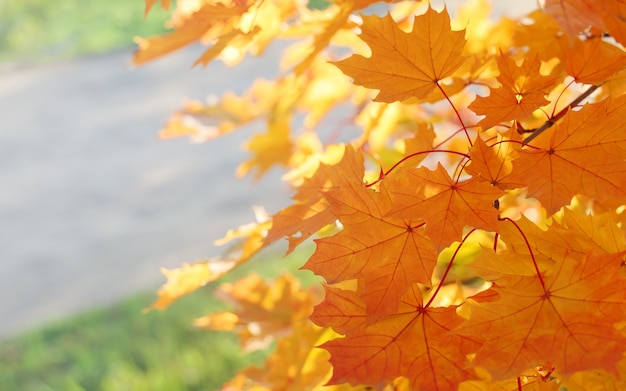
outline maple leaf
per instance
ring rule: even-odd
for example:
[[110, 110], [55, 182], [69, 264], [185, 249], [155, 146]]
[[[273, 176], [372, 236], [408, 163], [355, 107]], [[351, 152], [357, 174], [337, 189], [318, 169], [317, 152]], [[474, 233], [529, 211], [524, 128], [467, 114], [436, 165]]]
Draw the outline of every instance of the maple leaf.
[[[278, 340], [275, 351], [271, 354], [262, 366], [251, 366], [243, 370], [240, 375], [246, 379], [242, 387], [238, 387], [234, 384], [226, 384], [222, 390], [226, 391], [243, 390], [248, 391], [256, 386], [260, 390], [282, 390], [289, 391], [312, 390], [328, 390], [324, 385], [329, 379], [332, 368], [328, 361], [329, 354], [325, 351], [316, 347], [334, 334], [328, 330], [317, 327], [308, 321], [301, 321], [294, 324], [292, 332]], [[349, 391], [351, 387], [345, 387], [344, 391]]]
[[[333, 183], [333, 187], [323, 193], [330, 206], [332, 212], [344, 227], [338, 234], [330, 237], [316, 240], [317, 248], [304, 267], [325, 278], [327, 282], [332, 283], [357, 278], [364, 289], [362, 296], [366, 303], [368, 313], [375, 316], [392, 313], [397, 310], [400, 298], [413, 283], [419, 282], [430, 287], [432, 273], [436, 263], [436, 255], [430, 241], [420, 228], [422, 224], [422, 220], [386, 216], [391, 201], [386, 191], [378, 192], [366, 188], [364, 184], [352, 180], [353, 176], [348, 171], [343, 174], [344, 179]], [[342, 166], [336, 165], [333, 170], [342, 170]]]
[[[267, 245], [279, 239], [286, 237], [290, 243], [288, 252], [292, 251], [296, 246], [327, 225], [333, 223], [337, 217], [331, 212], [329, 203], [323, 196], [323, 192], [327, 191], [334, 183], [339, 183], [343, 181], [342, 177], [347, 172], [352, 180], [362, 183], [364, 171], [362, 154], [357, 154], [352, 146], [348, 145], [340, 148], [329, 148], [324, 158], [313, 176], [304, 180], [293, 197], [295, 203], [279, 212], [272, 217], [273, 224], [267, 235], [266, 241]], [[343, 169], [334, 169], [335, 165]]]
[[293, 151], [293, 144], [290, 138], [291, 133], [288, 118], [281, 118], [277, 120], [268, 120], [268, 128], [266, 133], [253, 136], [244, 146], [254, 155], [250, 160], [241, 164], [237, 169], [237, 175], [244, 176], [252, 170], [256, 168], [255, 179], [260, 179], [270, 168], [276, 164], [287, 166]]
[[327, 285], [323, 285], [325, 293], [324, 300], [315, 306], [313, 313], [310, 318], [315, 324], [325, 327], [332, 327], [337, 333], [346, 334], [353, 331], [366, 323], [367, 318], [365, 305], [356, 292], [337, 288]]
[[179, 49], [199, 39], [211, 28], [219, 24], [230, 25], [234, 19], [246, 12], [249, 6], [245, 4], [239, 4], [237, 1], [234, 6], [230, 7], [220, 3], [214, 4], [209, 3], [204, 5], [198, 10], [188, 17], [182, 25], [173, 32], [167, 35], [150, 38], [149, 39], [137, 38], [136, 41], [140, 46], [133, 59], [134, 65], [140, 65], [159, 57]]
[[483, 129], [487, 129], [501, 122], [513, 120], [519, 121], [530, 117], [535, 110], [550, 103], [544, 96], [549, 86], [555, 85], [556, 77], [543, 76], [539, 71], [541, 65], [538, 56], [529, 55], [520, 66], [516, 65], [514, 59], [502, 53], [497, 57], [500, 74], [497, 78], [502, 87], [491, 89], [489, 96], [485, 97], [477, 96], [469, 108], [479, 115], [486, 115], [479, 123]]
[[483, 115], [486, 117], [478, 123], [484, 129], [488, 129], [495, 125], [506, 121], [515, 120], [519, 121], [531, 117], [535, 110], [549, 103], [545, 98], [543, 92], [535, 91], [519, 94], [514, 91], [503, 88], [499, 88], [490, 90], [490, 95], [486, 97], [477, 96], [475, 101], [468, 107], [478, 115]]
[[546, 0], [544, 7], [544, 12], [552, 16], [563, 28], [570, 36], [574, 36], [582, 32], [590, 26], [602, 27], [603, 23], [598, 13], [599, 9], [598, 2], [591, 0]]
[[170, 270], [163, 268], [160, 270], [167, 278], [167, 283], [158, 291], [158, 299], [146, 310], [155, 309], [162, 310], [166, 308], [173, 302], [183, 296], [192, 292], [224, 275], [229, 270], [235, 266], [235, 263], [231, 261], [207, 261], [190, 264], [186, 263], [179, 268]]
[[217, 297], [235, 308], [231, 311], [219, 312], [196, 319], [194, 323], [197, 327], [208, 329], [225, 330], [237, 329], [242, 345], [246, 346], [267, 339], [268, 336], [277, 335], [284, 333], [311, 313], [313, 305], [314, 297], [311, 292], [301, 289], [299, 282], [293, 276], [286, 274], [279, 276], [270, 284], [257, 274], [253, 273], [231, 284], [222, 284], [216, 292]]
[[508, 176], [512, 170], [512, 162], [517, 156], [511, 143], [506, 142], [506, 140], [497, 143], [490, 147], [479, 137], [475, 140], [470, 152], [470, 165], [465, 168], [467, 172], [479, 180], [484, 181], [503, 190], [523, 187], [522, 184], [508, 182]]
[[483, 249], [483, 253], [469, 266], [479, 275], [490, 280], [499, 278], [503, 275], [522, 276], [535, 276], [538, 269], [543, 275], [547, 275], [554, 266], [554, 259], [558, 257], [568, 257], [576, 261], [581, 261], [589, 250], [605, 252], [589, 238], [586, 230], [577, 230], [574, 225], [567, 227], [554, 221], [546, 231], [523, 216], [513, 224], [506, 219], [500, 221], [497, 230], [500, 238], [506, 245], [506, 249], [495, 253], [491, 250]]
[[568, 391], [587, 391], [591, 390], [604, 391], [617, 391], [626, 389], [626, 379], [623, 375], [624, 366], [624, 360], [621, 360], [617, 365], [620, 370], [621, 368], [621, 375], [619, 379], [615, 376], [615, 374], [605, 370], [589, 370], [577, 372], [562, 381], [562, 382]]
[[257, 34], [261, 32], [261, 28], [258, 26], [254, 26], [251, 31], [245, 32], [239, 29], [234, 29], [227, 33], [220, 36], [213, 46], [204, 52], [196, 61], [193, 65], [202, 64], [206, 66], [217, 57], [228, 47], [233, 46], [245, 46], [247, 42], [250, 42]]
[[561, 49], [567, 45], [560, 45], [559, 43], [568, 39], [567, 35], [563, 33], [562, 27], [549, 15], [543, 12], [536, 10], [527, 15], [525, 23], [518, 23], [515, 27], [515, 31], [513, 35], [513, 46], [526, 48], [533, 53], [542, 61], [548, 61], [554, 58], [563, 59], [564, 55]]
[[623, 69], [626, 64], [626, 53], [621, 49], [604, 41], [599, 38], [588, 39], [584, 41], [574, 40], [572, 47], [564, 50], [566, 54], [566, 63], [565, 68], [568, 74], [573, 77], [578, 83], [595, 84], [602, 84], [617, 72]]
[[311, 48], [305, 58], [295, 66], [294, 71], [298, 75], [308, 68], [314, 59], [320, 52], [326, 48], [332, 38], [340, 29], [345, 27], [348, 22], [348, 18], [353, 13], [353, 8], [349, 2], [342, 2], [328, 23], [323, 26], [320, 33], [316, 34]]
[[415, 98], [427, 98], [444, 78], [451, 76], [462, 64], [465, 58], [462, 54], [465, 43], [464, 31], [451, 31], [450, 20], [446, 10], [438, 13], [429, 7], [426, 13], [415, 17], [412, 32], [406, 33], [401, 30], [389, 14], [382, 18], [375, 16], [363, 16], [360, 38], [368, 44], [372, 51], [372, 58], [366, 58], [360, 55], [355, 55], [335, 63], [345, 74], [353, 78], [355, 84], [380, 91], [375, 100], [385, 102], [390, 102]]
[[594, 244], [584, 243], [585, 248], [592, 248], [597, 252], [616, 253], [626, 249], [626, 239], [623, 232], [619, 228], [608, 213], [596, 213], [592, 215], [582, 210], [573, 210], [565, 207], [562, 221], [563, 225], [567, 227], [567, 235], [573, 232], [579, 232]]
[[[310, 11], [300, 2], [236, 0], [181, 3], [171, 23], [177, 29], [167, 36], [144, 41], [135, 61], [147, 61], [197, 40], [213, 42], [198, 62], [207, 63], [227, 51], [237, 59], [249, 51], [259, 53], [276, 37], [310, 37], [288, 53], [280, 64], [290, 73], [274, 81], [257, 83], [241, 97], [230, 94], [213, 103], [191, 104], [168, 124], [164, 136], [186, 135], [207, 140], [232, 131], [253, 120], [262, 119], [266, 130], [246, 144], [253, 157], [240, 166], [240, 173], [255, 171], [259, 176], [278, 164], [290, 170], [286, 178], [297, 189], [293, 204], [269, 219], [228, 232], [226, 240], [235, 239], [237, 255], [225, 268], [235, 267], [274, 241], [287, 237], [290, 250], [332, 223], [334, 235], [316, 239], [316, 250], [304, 267], [326, 278], [325, 299], [312, 310], [315, 294], [301, 290], [286, 276], [270, 286], [254, 275], [219, 291], [236, 308], [197, 319], [199, 326], [238, 333], [249, 349], [262, 342], [277, 341], [277, 349], [262, 368], [249, 368], [226, 386], [226, 390], [367, 390], [370, 385], [386, 390], [553, 390], [562, 387], [621, 387], [612, 369], [625, 350], [626, 310], [624, 211], [626, 196], [626, 137], [622, 131], [626, 97], [621, 78], [626, 56], [611, 39], [624, 43], [626, 8], [621, 0], [546, 0], [546, 12], [537, 11], [522, 19], [489, 23], [485, 1], [470, 2], [452, 27], [446, 9], [439, 14], [430, 7], [414, 19], [416, 4], [400, 4], [384, 17], [362, 15], [359, 36], [354, 12], [375, 2], [371, 0], [336, 0], [324, 11]], [[223, 274], [212, 262], [172, 271], [155, 307], [163, 306]], [[329, 129], [331, 139], [352, 140], [352, 145], [324, 147], [326, 127], [321, 119], [333, 120], [332, 111], [340, 104], [355, 107], [343, 120], [358, 125], [359, 135], [350, 127]], [[552, 111], [574, 93], [567, 80], [594, 85], [541, 125], [537, 109]], [[374, 157], [381, 173], [375, 183], [365, 184], [364, 153]], [[331, 42], [361, 53], [369, 47], [370, 57], [357, 55], [329, 64], [339, 54], [327, 48]], [[489, 97], [476, 97], [468, 85], [491, 86]], [[468, 108], [485, 117], [479, 122], [484, 132], [467, 125], [477, 121]], [[461, 306], [434, 307], [466, 301], [469, 294], [486, 289]], [[292, 136], [292, 128], [303, 118], [305, 131]], [[505, 134], [494, 125], [515, 121]], [[420, 165], [423, 160], [429, 165], [444, 155], [434, 170]], [[586, 98], [603, 102], [578, 107]], [[159, 0], [146, 0], [147, 11]], [[548, 220], [539, 202], [552, 214]], [[338, 332], [345, 337], [327, 342]], [[520, 134], [534, 132], [523, 142]]]
[[502, 194], [501, 190], [489, 185], [474, 178], [464, 181], [454, 182], [440, 163], [434, 171], [424, 167], [416, 168], [402, 168], [387, 177], [384, 182], [384, 187], [388, 189], [393, 200], [393, 205], [389, 214], [396, 217], [411, 218], [422, 218], [426, 223], [426, 234], [434, 241], [436, 250], [440, 250], [454, 241], [461, 239], [463, 228], [469, 226], [480, 228], [490, 231], [496, 231], [498, 223], [498, 212], [493, 206], [493, 201], [499, 198]]
[[626, 150], [626, 136], [620, 130], [623, 125], [619, 118], [626, 114], [626, 96], [615, 99], [609, 99], [596, 104], [587, 104], [579, 111], [569, 111], [561, 122], [550, 128], [532, 141], [532, 148], [526, 147], [518, 151], [519, 157], [513, 161], [513, 170], [509, 177], [513, 181], [527, 184], [529, 191], [529, 195], [538, 198], [549, 213], [555, 213], [561, 206], [569, 204], [574, 195], [583, 193], [601, 202], [626, 196], [626, 178], [623, 174], [626, 169], [624, 154]]
[[[147, 16], [152, 8], [159, 0], [145, 0], [145, 8], [144, 17]], [[171, 0], [160, 0], [162, 9], [166, 10], [170, 10], [169, 9], [171, 5]]]
[[602, 4], [602, 8], [599, 10], [605, 26], [608, 31], [615, 40], [623, 45], [626, 41], [626, 25], [623, 20], [626, 20], [626, 5], [620, 0], [605, 0]]
[[621, 276], [619, 271], [624, 253], [595, 255], [590, 253], [585, 260], [576, 261], [566, 257], [557, 260], [553, 274], [544, 278], [530, 277], [511, 277], [512, 282], [503, 287], [495, 284], [490, 290], [477, 295], [471, 303], [471, 319], [458, 331], [464, 335], [484, 336], [485, 342], [478, 351], [473, 364], [487, 368], [494, 376], [501, 377], [515, 376], [523, 369], [550, 361], [560, 372], [567, 373], [598, 366], [609, 368], [622, 357], [623, 348], [626, 338], [615, 329], [614, 323], [625, 320], [626, 302], [626, 280]]
[[333, 366], [333, 376], [328, 384], [337, 384], [345, 382], [353, 384], [368, 384], [380, 388], [400, 375], [409, 378], [412, 389], [443, 390], [454, 390], [461, 381], [474, 378], [473, 373], [465, 368], [467, 361], [466, 355], [473, 351], [478, 345], [472, 338], [451, 334], [450, 331], [464, 321], [456, 313], [456, 306], [432, 308], [423, 305], [421, 292], [413, 285], [404, 297], [402, 304], [397, 313], [380, 320], [370, 325], [364, 325], [352, 331], [343, 338], [333, 340], [321, 346], [331, 353], [330, 361]]

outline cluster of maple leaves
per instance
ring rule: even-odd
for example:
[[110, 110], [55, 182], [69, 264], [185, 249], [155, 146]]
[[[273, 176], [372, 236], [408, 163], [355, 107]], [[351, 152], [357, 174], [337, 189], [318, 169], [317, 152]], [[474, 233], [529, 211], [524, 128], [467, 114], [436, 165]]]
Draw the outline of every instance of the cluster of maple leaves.
[[[335, 0], [324, 10], [310, 10], [303, 2], [275, 0], [177, 1], [169, 35], [141, 40], [134, 60], [138, 65], [199, 40], [211, 46], [196, 62], [205, 65], [216, 58], [234, 65], [248, 54], [259, 55], [276, 39], [294, 40], [282, 59], [277, 80], [258, 80], [242, 95], [229, 93], [212, 103], [193, 102], [174, 115], [161, 133], [163, 137], [187, 136], [207, 140], [255, 123], [263, 130], [247, 142], [252, 157], [239, 167], [238, 173], [260, 176], [277, 165], [286, 169], [285, 179], [295, 188], [294, 203], [270, 217], [229, 232], [225, 240], [240, 239], [240, 251], [222, 260], [190, 264], [165, 272], [168, 279], [153, 307], [164, 308], [176, 299], [221, 276], [278, 240], [287, 238], [290, 252], [315, 234], [315, 251], [302, 267], [324, 278], [318, 288], [301, 288], [294, 278], [284, 274], [271, 283], [253, 275], [219, 289], [235, 309], [197, 319], [198, 327], [236, 331], [248, 348], [273, 335], [279, 342], [264, 368], [248, 368], [223, 387], [227, 390], [323, 390], [551, 390], [626, 389], [626, 239], [626, 95], [626, 4], [622, 1], [546, 0], [541, 8], [519, 19], [490, 19], [487, 0], [468, 0], [451, 19], [446, 9], [437, 11], [426, 2], [396, 2], [384, 16], [359, 13], [377, 1]], [[146, 0], [147, 12], [158, 0]]]

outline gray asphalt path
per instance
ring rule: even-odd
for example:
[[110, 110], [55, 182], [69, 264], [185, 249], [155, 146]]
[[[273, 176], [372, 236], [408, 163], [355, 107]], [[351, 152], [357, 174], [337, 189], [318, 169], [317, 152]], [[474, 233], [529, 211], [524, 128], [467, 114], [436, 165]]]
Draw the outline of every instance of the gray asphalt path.
[[158, 268], [169, 267], [222, 252], [212, 244], [230, 228], [253, 220], [252, 204], [264, 205], [271, 213], [287, 205], [289, 195], [276, 174], [253, 187], [250, 181], [234, 179], [234, 170], [245, 154], [239, 146], [252, 132], [262, 130], [260, 125], [247, 131], [204, 144], [193, 144], [185, 139], [169, 141], [157, 140], [157, 133], [172, 111], [181, 106], [185, 97], [204, 99], [207, 95], [230, 90], [241, 92], [258, 76], [275, 77], [279, 49], [270, 50], [263, 59], [250, 59], [234, 70], [216, 62], [207, 69], [190, 68], [202, 48], [192, 48], [137, 69], [130, 68], [131, 50], [38, 68], [0, 73], [0, 278], [0, 338], [85, 309], [111, 302], [135, 291], [156, 287], [165, 280]]

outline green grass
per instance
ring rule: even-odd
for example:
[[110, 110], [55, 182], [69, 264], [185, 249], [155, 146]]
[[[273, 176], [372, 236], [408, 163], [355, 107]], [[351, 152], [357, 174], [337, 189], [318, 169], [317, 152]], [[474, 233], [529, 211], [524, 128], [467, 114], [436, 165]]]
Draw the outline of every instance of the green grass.
[[[263, 257], [249, 262], [246, 266], [223, 279], [177, 301], [165, 311], [142, 312], [155, 298], [154, 292], [133, 297], [111, 307], [89, 312], [0, 343], [0, 391], [76, 391], [80, 390], [119, 391], [171, 391], [212, 390], [217, 389], [240, 369], [250, 364], [261, 364], [266, 352], [245, 355], [239, 351], [238, 342], [235, 336], [222, 332], [212, 332], [194, 329], [190, 324], [194, 318], [225, 308], [224, 304], [213, 298], [213, 291], [220, 282], [233, 280], [252, 271], [267, 276], [294, 270], [301, 265], [312, 249], [306, 248], [282, 260], [279, 256]], [[297, 272], [305, 284], [317, 281], [311, 273]]]
[[133, 46], [133, 36], [148, 36], [165, 32], [164, 23], [168, 15], [157, 6], [144, 20], [144, 0], [0, 0], [0, 61], [38, 62], [87, 54], [104, 52], [119, 48]]

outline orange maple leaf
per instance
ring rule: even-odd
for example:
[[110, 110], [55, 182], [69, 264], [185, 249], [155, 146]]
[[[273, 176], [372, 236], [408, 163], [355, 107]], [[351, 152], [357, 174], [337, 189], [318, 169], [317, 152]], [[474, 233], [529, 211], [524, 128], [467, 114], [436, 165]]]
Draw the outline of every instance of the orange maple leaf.
[[369, 325], [364, 324], [349, 333], [343, 338], [333, 340], [321, 346], [332, 354], [330, 361], [333, 366], [333, 376], [329, 384], [337, 384], [345, 382], [353, 384], [367, 384], [379, 388], [400, 376], [408, 377], [412, 389], [439, 390], [455, 390], [460, 382], [474, 378], [474, 374], [466, 368], [468, 363], [467, 356], [479, 346], [473, 338], [451, 334], [451, 330], [464, 322], [456, 313], [456, 306], [432, 308], [423, 305], [422, 294], [414, 284], [407, 292], [397, 313]]
[[160, 270], [167, 278], [167, 283], [158, 291], [158, 299], [148, 309], [157, 309], [162, 310], [166, 308], [174, 301], [196, 290], [210, 282], [222, 276], [237, 264], [233, 261], [220, 261], [216, 262], [208, 261], [190, 264], [186, 263], [179, 268], [170, 270], [163, 268]]
[[[556, 222], [547, 231], [540, 228], [523, 216], [513, 224], [508, 221], [500, 221], [497, 231], [501, 240], [506, 244], [506, 250], [500, 250], [496, 253], [491, 249], [483, 249], [482, 253], [469, 266], [479, 275], [488, 280], [493, 280], [499, 278], [503, 275], [528, 276], [536, 276], [536, 270], [532, 263], [528, 261], [531, 253], [528, 247], [530, 246], [534, 255], [535, 263], [540, 272], [545, 273], [554, 266], [553, 258], [556, 254], [560, 256], [566, 253], [573, 255], [569, 253], [571, 237], [566, 229]], [[523, 235], [518, 231], [516, 227], [521, 229]]]
[[356, 292], [338, 288], [327, 285], [323, 285], [325, 293], [324, 300], [315, 306], [313, 313], [310, 318], [315, 324], [325, 327], [330, 327], [337, 332], [343, 334], [347, 334], [366, 324], [367, 316], [365, 305]]
[[486, 97], [477, 96], [469, 108], [479, 115], [486, 115], [478, 124], [485, 130], [504, 121], [515, 120], [519, 121], [530, 117], [535, 110], [550, 103], [544, 96], [557, 79], [556, 77], [544, 76], [539, 71], [541, 64], [538, 56], [529, 54], [522, 64], [518, 66], [509, 54], [500, 53], [497, 58], [500, 75], [496, 78], [502, 86], [490, 90], [490, 95]]
[[604, 0], [600, 11], [604, 24], [610, 34], [615, 40], [623, 45], [626, 43], [626, 23], [623, 22], [626, 20], [626, 4], [620, 0]]
[[[477, 274], [486, 279], [491, 280], [499, 278], [503, 275], [526, 276], [536, 276], [537, 269], [544, 275], [548, 275], [555, 264], [554, 258], [567, 257], [575, 261], [582, 261], [590, 250], [599, 253], [612, 253], [624, 250], [624, 239], [620, 240], [614, 236], [619, 234], [617, 227], [612, 228], [595, 219], [591, 220], [584, 212], [576, 212], [565, 208], [563, 221], [566, 225], [554, 222], [546, 229], [541, 228], [523, 216], [513, 223], [507, 219], [500, 221], [498, 229], [499, 237], [506, 246], [506, 250], [495, 251], [486, 249], [469, 265]], [[535, 263], [528, 262], [531, 252]]]
[[[565, 68], [568, 74], [573, 77], [578, 83], [593, 84], [602, 84], [609, 78], [619, 71], [623, 69], [626, 64], [626, 53], [621, 49], [604, 41], [602, 38], [598, 37], [583, 41], [575, 40], [570, 48], [563, 48], [566, 55]], [[566, 45], [563, 41], [561, 45]]]
[[473, 365], [486, 367], [497, 377], [517, 376], [523, 369], [550, 361], [560, 372], [569, 373], [591, 367], [610, 368], [621, 358], [626, 337], [617, 331], [613, 323], [626, 321], [626, 281], [620, 273], [620, 267], [623, 267], [623, 253], [595, 255], [590, 253], [584, 260], [577, 261], [566, 256], [558, 258], [552, 275], [545, 277], [511, 277], [504, 287], [496, 284], [491, 289], [476, 296], [471, 304], [471, 319], [458, 330], [464, 335], [483, 336], [486, 342], [478, 351]]
[[622, 118], [626, 115], [626, 96], [615, 99], [606, 100], [599, 103], [586, 105], [579, 111], [571, 111], [566, 114], [561, 122], [550, 128], [532, 141], [532, 148], [526, 147], [518, 151], [519, 157], [513, 161], [513, 170], [509, 177], [512, 181], [527, 184], [529, 191], [529, 195], [538, 199], [549, 213], [555, 213], [561, 206], [569, 204], [575, 194], [584, 194], [601, 202], [616, 198], [626, 196], [626, 162], [624, 158], [626, 151], [626, 136], [622, 130], [623, 126]]
[[[147, 16], [152, 8], [159, 0], [145, 0], [145, 9], [144, 16]], [[169, 9], [171, 5], [171, 0], [160, 0], [162, 9], [166, 10], [170, 10]]]
[[[234, 307], [232, 311], [219, 312], [196, 319], [194, 323], [197, 327], [220, 330], [237, 330], [243, 346], [256, 342], [265, 340], [268, 336], [277, 335], [285, 332], [308, 316], [311, 312], [315, 298], [311, 293], [301, 288], [299, 282], [291, 275], [281, 275], [270, 284], [257, 274], [251, 274], [233, 283], [222, 284], [216, 292], [217, 297]], [[254, 324], [255, 329], [251, 331], [249, 324]]]
[[603, 22], [598, 12], [603, 8], [602, 2], [598, 2], [594, 0], [546, 0], [544, 7], [544, 12], [553, 17], [562, 27], [572, 37], [584, 31], [591, 26], [601, 28], [603, 27]]
[[511, 140], [502, 140], [490, 147], [479, 137], [475, 140], [470, 152], [470, 156], [471, 164], [466, 167], [466, 171], [474, 177], [480, 180], [488, 182], [490, 185], [495, 186], [503, 190], [523, 187], [522, 184], [508, 182], [508, 176], [512, 170], [512, 162], [516, 157], [515, 149], [512, 145], [512, 143], [506, 142]]
[[469, 226], [480, 228], [490, 231], [496, 231], [498, 224], [498, 212], [493, 206], [493, 202], [502, 195], [502, 190], [473, 178], [465, 181], [454, 182], [440, 163], [437, 167], [434, 172], [424, 167], [416, 168], [402, 168], [388, 176], [382, 185], [389, 190], [393, 200], [393, 205], [389, 214], [396, 217], [409, 218], [423, 218], [426, 223], [426, 234], [433, 240], [436, 249], [440, 250], [454, 241], [461, 239], [463, 228]]
[[405, 100], [409, 98], [426, 98], [439, 85], [439, 81], [452, 75], [464, 62], [463, 49], [465, 44], [464, 31], [451, 31], [449, 15], [445, 9], [440, 14], [429, 7], [426, 13], [415, 17], [412, 31], [408, 33], [401, 30], [389, 14], [382, 18], [375, 15], [363, 17], [360, 38], [368, 44], [372, 51], [371, 59], [358, 55], [354, 55], [344, 60], [334, 63], [347, 75], [353, 78], [355, 84], [380, 91], [375, 100], [385, 102]]
[[[393, 313], [397, 310], [400, 298], [413, 283], [418, 282], [430, 287], [432, 274], [436, 263], [436, 255], [430, 240], [420, 228], [423, 224], [421, 219], [415, 219], [386, 216], [392, 202], [386, 191], [378, 192], [366, 188], [364, 184], [352, 182], [350, 172], [345, 172], [345, 181], [333, 183], [333, 187], [322, 194], [330, 204], [332, 213], [336, 216], [344, 227], [338, 234], [330, 237], [316, 240], [317, 248], [304, 267], [322, 276], [330, 283], [358, 278], [362, 291], [361, 298], [365, 301], [368, 314], [375, 316]], [[335, 166], [334, 170], [342, 170], [341, 166]]]
[[[358, 183], [362, 183], [364, 173], [363, 158], [362, 154], [356, 153], [352, 145], [347, 145], [344, 149], [341, 159], [337, 162], [321, 163], [313, 176], [304, 180], [293, 197], [295, 204], [283, 209], [272, 217], [272, 226], [267, 235], [265, 242], [269, 244], [286, 237], [290, 243], [289, 248], [289, 253], [300, 243], [327, 225], [333, 223], [337, 217], [331, 212], [329, 203], [323, 196], [323, 192], [327, 191], [336, 183], [345, 183], [346, 177], [341, 178], [347, 172], [351, 174], [347, 178]], [[335, 166], [343, 167], [335, 170]]]
[[572, 210], [565, 207], [562, 222], [567, 228], [567, 233], [580, 233], [594, 244], [585, 244], [585, 247], [592, 248], [596, 251], [601, 252], [614, 253], [626, 250], [626, 239], [623, 232], [608, 213], [598, 213], [590, 214], [585, 210]]

